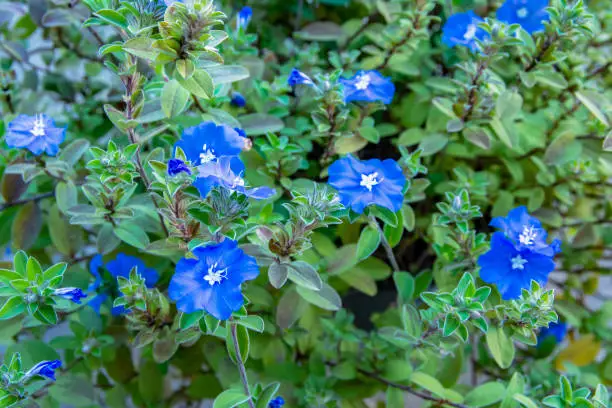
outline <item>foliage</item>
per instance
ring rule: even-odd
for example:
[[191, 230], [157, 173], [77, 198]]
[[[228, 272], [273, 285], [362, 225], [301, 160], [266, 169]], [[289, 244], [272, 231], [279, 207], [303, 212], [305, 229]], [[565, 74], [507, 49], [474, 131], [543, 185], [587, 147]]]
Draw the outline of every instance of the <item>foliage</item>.
[[602, 408], [611, 406], [607, 386], [612, 383], [612, 302], [604, 296], [610, 277], [612, 158], [612, 13], [604, 0], [452, 0], [262, 0], [250, 3], [225, 0], [13, 0], [0, 3], [0, 91], [2, 154], [0, 158], [0, 246], [7, 250], [0, 267], [0, 345], [0, 407], [35, 406], [181, 407], [211, 401], [214, 408], [422, 406], [468, 408]]

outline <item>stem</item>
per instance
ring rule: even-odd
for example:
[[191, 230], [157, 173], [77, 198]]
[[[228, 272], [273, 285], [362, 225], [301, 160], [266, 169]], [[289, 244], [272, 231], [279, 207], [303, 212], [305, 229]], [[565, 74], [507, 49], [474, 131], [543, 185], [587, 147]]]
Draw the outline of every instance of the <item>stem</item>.
[[30, 202], [35, 201], [39, 201], [46, 198], [54, 196], [55, 192], [51, 190], [51, 192], [42, 193], [38, 195], [23, 199], [14, 201], [9, 203], [5, 203], [1, 205], [0, 206], [0, 211], [16, 206], [29, 203]]
[[472, 115], [477, 102], [477, 96], [476, 92], [481, 78], [488, 64], [488, 59], [481, 59], [478, 63], [476, 72], [471, 81], [471, 88], [468, 94], [467, 98], [468, 108], [461, 117], [461, 121], [464, 123], [470, 119]]
[[429, 401], [433, 402], [437, 406], [447, 406], [457, 408], [468, 408], [468, 406], [463, 404], [455, 403], [451, 401], [444, 399], [437, 398], [432, 395], [416, 390], [410, 386], [396, 383], [385, 379], [381, 377], [377, 374], [360, 369], [358, 369], [359, 372], [368, 377], [394, 388], [400, 389], [420, 398]]
[[371, 15], [364, 17], [361, 22], [361, 26], [351, 35], [347, 39], [343, 45], [338, 51], [342, 51], [348, 48], [354, 40], [358, 38], [361, 34], [365, 32], [365, 30], [377, 20], [380, 14], [376, 13]]
[[244, 390], [248, 398], [248, 404], [250, 408], [255, 408], [255, 406], [251, 394], [250, 390], [245, 366], [240, 353], [240, 348], [238, 343], [237, 332], [237, 326], [234, 322], [230, 323], [231, 327], [231, 334], [235, 352], [236, 356], [236, 363], [238, 367], [242, 384], [243, 384]]
[[377, 230], [378, 230], [382, 245], [385, 250], [387, 257], [391, 264], [395, 272], [399, 272], [400, 270], [398, 263], [393, 252], [392, 248], [384, 235], [384, 232], [378, 223], [374, 216], [370, 216], [370, 220], [372, 224], [376, 226]]

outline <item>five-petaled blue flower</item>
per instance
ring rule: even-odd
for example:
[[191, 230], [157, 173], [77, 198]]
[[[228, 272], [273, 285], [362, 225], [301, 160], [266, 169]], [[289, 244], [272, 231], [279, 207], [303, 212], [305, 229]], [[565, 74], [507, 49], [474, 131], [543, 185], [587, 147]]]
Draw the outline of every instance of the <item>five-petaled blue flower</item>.
[[237, 30], [241, 30], [246, 31], [252, 17], [252, 11], [251, 7], [247, 6], [245, 6], [239, 11], [237, 16], [236, 19], [236, 24]]
[[66, 288], [54, 289], [53, 295], [61, 297], [69, 300], [77, 304], [81, 304], [81, 300], [87, 297], [80, 288], [72, 287], [68, 287]]
[[546, 338], [550, 337], [554, 337], [556, 343], [561, 343], [565, 337], [567, 333], [567, 324], [562, 322], [558, 322], [554, 323], [550, 323], [547, 328], [542, 328], [538, 336], [538, 344], [541, 344]]
[[[121, 277], [128, 278], [130, 273], [133, 268], [137, 268], [138, 273], [145, 281], [146, 286], [150, 288], [156, 284], [159, 278], [158, 272], [151, 268], [146, 267], [143, 261], [135, 257], [119, 253], [115, 259], [104, 264], [101, 255], [97, 255], [90, 261], [90, 271], [96, 280], [88, 287], [88, 291], [96, 291], [103, 286], [104, 281], [100, 272], [100, 268], [105, 267], [113, 278]], [[103, 288], [103, 290], [88, 303], [98, 314], [100, 312], [100, 308], [109, 296], [115, 295], [112, 288]], [[115, 316], [125, 313], [125, 308], [121, 307], [113, 307], [110, 312]]]
[[232, 95], [230, 103], [234, 106], [237, 107], [244, 107], [246, 104], [246, 100], [243, 95], [235, 91]]
[[520, 206], [508, 212], [507, 217], [497, 217], [493, 218], [489, 225], [499, 229], [513, 242], [518, 249], [523, 250], [527, 249], [536, 252], [552, 257], [560, 252], [561, 241], [556, 239], [550, 244], [547, 243], [547, 232], [543, 229], [540, 221], [536, 218], [528, 214], [526, 206]]
[[170, 298], [176, 302], [177, 309], [185, 313], [190, 313], [200, 310], [204, 310], [219, 320], [227, 320], [232, 314], [243, 306], [244, 300], [241, 290], [241, 284], [246, 281], [254, 279], [259, 275], [259, 269], [255, 259], [242, 251], [238, 246], [236, 241], [225, 239], [222, 243], [202, 247], [198, 247], [193, 250], [194, 258], [183, 258], [178, 262], [168, 290]]
[[311, 78], [307, 75], [295, 68], [294, 67], [289, 75], [287, 82], [290, 87], [295, 88], [297, 85], [302, 84], [311, 86], [315, 85]]
[[[200, 192], [201, 196], [205, 198], [214, 187], [222, 187], [228, 190], [238, 192], [254, 199], [265, 199], [275, 195], [275, 190], [269, 187], [265, 187], [246, 188], [245, 181], [241, 175], [244, 170], [244, 165], [238, 157], [221, 157], [217, 162], [198, 167], [199, 173], [193, 184]], [[237, 168], [242, 168], [239, 173], [233, 171]]]
[[43, 361], [38, 363], [24, 374], [26, 378], [30, 378], [37, 375], [40, 376], [45, 377], [54, 381], [56, 380], [55, 375], [55, 370], [62, 366], [61, 360], [52, 360], [50, 361]]
[[522, 289], [529, 289], [532, 279], [542, 285], [547, 281], [549, 273], [556, 269], [552, 256], [533, 251], [526, 247], [517, 245], [500, 231], [493, 233], [489, 251], [478, 258], [481, 279], [487, 283], [496, 285], [504, 300], [515, 299], [520, 297]]
[[477, 25], [484, 21], [471, 10], [465, 13], [458, 13], [450, 16], [442, 28], [443, 33], [442, 38], [443, 43], [451, 47], [458, 45], [467, 47], [474, 52], [480, 48], [476, 40], [483, 41], [489, 37], [488, 33]]
[[372, 159], [365, 161], [360, 161], [349, 155], [334, 162], [328, 169], [329, 179], [329, 184], [338, 191], [342, 204], [357, 213], [363, 213], [366, 207], [373, 204], [386, 208], [394, 212], [400, 210], [403, 204], [403, 189], [406, 183], [406, 179], [398, 163], [391, 159], [384, 160]]
[[549, 21], [549, 15], [547, 9], [549, 0], [506, 0], [502, 6], [497, 10], [496, 15], [497, 19], [508, 24], [518, 24], [526, 31], [530, 34], [544, 29], [544, 21]]
[[40, 114], [35, 116], [19, 115], [13, 121], [8, 124], [5, 140], [9, 147], [22, 148], [26, 148], [35, 155], [41, 155], [43, 152], [50, 156], [55, 156], [59, 150], [59, 145], [64, 141], [66, 129], [55, 127], [54, 120], [44, 114]]
[[284, 398], [280, 396], [277, 397], [270, 401], [268, 408], [281, 408], [283, 405], [284, 407], [285, 402]]
[[[213, 122], [204, 122], [197, 126], [185, 129], [180, 140], [174, 144], [174, 148], [180, 147], [183, 151], [190, 162], [193, 166], [204, 165], [212, 162], [216, 162], [218, 158], [225, 156], [238, 156], [243, 149], [247, 147], [248, 143], [247, 139], [239, 134], [236, 130], [225, 125], [218, 125]], [[238, 172], [243, 171], [243, 167], [232, 167], [233, 171]]]
[[344, 87], [344, 99], [347, 103], [352, 101], [361, 102], [373, 102], [380, 101], [386, 104], [390, 104], [394, 96], [395, 87], [389, 78], [385, 77], [375, 70], [368, 71], [359, 71], [352, 77], [348, 79], [342, 78], [340, 80]]
[[191, 175], [191, 171], [190, 169], [186, 164], [186, 163], [179, 159], [170, 159], [168, 162], [167, 171], [168, 175], [173, 176], [177, 175], [183, 172], [188, 173], [186, 174]]

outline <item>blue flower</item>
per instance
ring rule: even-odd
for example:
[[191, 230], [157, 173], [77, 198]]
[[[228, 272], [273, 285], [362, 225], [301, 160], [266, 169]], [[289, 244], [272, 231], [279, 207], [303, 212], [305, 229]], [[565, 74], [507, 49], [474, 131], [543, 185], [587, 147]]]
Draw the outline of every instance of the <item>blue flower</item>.
[[380, 101], [386, 104], [390, 104], [394, 95], [395, 87], [389, 78], [385, 77], [375, 70], [368, 71], [359, 71], [354, 76], [349, 79], [340, 78], [340, 82], [344, 87], [344, 99], [347, 103], [352, 101], [361, 102], [373, 102]]
[[230, 103], [234, 106], [237, 107], [244, 107], [246, 104], [246, 100], [243, 95], [235, 91], [232, 95]]
[[496, 285], [504, 300], [515, 299], [521, 296], [521, 289], [529, 289], [532, 279], [540, 284], [544, 284], [547, 280], [549, 273], [555, 269], [555, 264], [551, 256], [536, 252], [523, 248], [517, 248], [514, 243], [501, 232], [496, 232], [492, 235], [490, 250], [479, 257], [478, 262], [480, 268], [480, 277], [484, 282]]
[[9, 147], [22, 148], [26, 148], [36, 155], [41, 155], [43, 152], [50, 156], [55, 156], [59, 150], [59, 145], [64, 141], [66, 129], [55, 127], [54, 121], [49, 117], [44, 114], [34, 116], [18, 115], [13, 121], [9, 123], [5, 138]]
[[489, 37], [488, 33], [477, 25], [485, 21], [470, 10], [465, 13], [458, 13], [449, 17], [442, 29], [442, 42], [448, 46], [453, 47], [458, 45], [467, 47], [474, 52], [480, 48], [476, 40], [483, 41]]
[[519, 206], [508, 213], [506, 217], [497, 217], [493, 218], [489, 225], [499, 229], [511, 240], [512, 240], [517, 248], [523, 250], [528, 249], [551, 257], [560, 252], [561, 241], [557, 239], [553, 241], [550, 245], [547, 242], [547, 232], [543, 229], [540, 221], [536, 218], [529, 215], [525, 206]]
[[194, 258], [183, 258], [178, 262], [168, 290], [170, 298], [176, 302], [177, 309], [185, 313], [190, 313], [200, 310], [204, 310], [219, 320], [227, 320], [232, 314], [243, 306], [244, 300], [241, 290], [241, 284], [246, 281], [254, 279], [259, 275], [259, 268], [254, 258], [244, 253], [238, 246], [236, 241], [227, 239], [220, 243], [203, 247], [198, 247], [193, 250]]
[[250, 22], [252, 15], [252, 11], [251, 7], [247, 6], [245, 6], [239, 11], [237, 16], [236, 19], [236, 26], [237, 30], [241, 30], [246, 31], [247, 28]]
[[55, 370], [62, 366], [61, 360], [52, 360], [50, 361], [44, 361], [40, 362], [33, 367], [25, 373], [25, 378], [30, 378], [37, 375], [40, 376], [45, 377], [54, 381], [56, 380], [55, 375]]
[[72, 287], [68, 287], [66, 288], [62, 288], [54, 290], [53, 295], [62, 297], [71, 301], [77, 304], [81, 304], [81, 299], [82, 299], [87, 297], [80, 288]]
[[177, 175], [183, 172], [188, 173], [186, 174], [191, 175], [191, 171], [189, 168], [182, 160], [178, 159], [170, 159], [168, 162], [167, 171], [168, 175], [173, 176]]
[[280, 408], [285, 404], [285, 400], [280, 396], [278, 396], [269, 403], [268, 407], [271, 408]]
[[[119, 253], [114, 260], [108, 262], [104, 265], [101, 255], [96, 255], [90, 262], [90, 271], [95, 278], [94, 282], [88, 288], [89, 291], [96, 291], [103, 286], [104, 281], [100, 272], [100, 268], [105, 267], [113, 278], [121, 277], [128, 278], [131, 270], [136, 267], [139, 274], [145, 281], [147, 287], [152, 288], [157, 282], [159, 278], [158, 272], [151, 268], [146, 267], [143, 261], [135, 257]], [[113, 288], [103, 288], [102, 292], [93, 298], [88, 304], [99, 314], [100, 308], [109, 296], [113, 296], [114, 292]], [[110, 312], [115, 316], [125, 313], [124, 307], [113, 307]]]
[[508, 24], [518, 24], [526, 31], [530, 34], [544, 29], [544, 21], [549, 21], [549, 15], [547, 9], [549, 0], [506, 0], [502, 6], [497, 10], [496, 15], [497, 19]]
[[[193, 184], [200, 192], [201, 196], [205, 198], [214, 187], [220, 187], [243, 194], [251, 198], [258, 199], [267, 199], [275, 194], [275, 190], [267, 187], [246, 188], [245, 181], [241, 175], [244, 170], [244, 164], [236, 157], [222, 157], [215, 163], [198, 167], [199, 173]], [[237, 168], [242, 168], [241, 172], [235, 173], [233, 170]]]
[[[246, 138], [247, 136], [246, 132], [243, 129], [236, 127], [234, 129], [239, 135], [240, 136]], [[247, 150], [249, 149], [251, 145], [251, 141], [247, 139], [246, 141], [245, 139], [245, 147]]]
[[342, 203], [346, 208], [350, 207], [355, 213], [363, 213], [366, 207], [375, 204], [395, 212], [401, 209], [403, 202], [403, 189], [406, 183], [406, 179], [398, 163], [391, 159], [382, 160], [374, 159], [363, 161], [356, 160], [351, 154], [334, 162], [328, 169], [329, 177], [329, 184], [338, 191]]
[[[216, 161], [219, 157], [228, 156], [238, 156], [247, 144], [247, 139], [239, 135], [236, 130], [225, 125], [217, 125], [213, 122], [204, 122], [197, 126], [185, 129], [180, 140], [174, 144], [174, 148], [180, 147], [184, 152], [187, 158], [193, 166], [201, 165]], [[234, 171], [240, 171], [240, 169], [234, 169]]]
[[293, 68], [289, 76], [287, 81], [288, 85], [294, 88], [298, 85], [301, 84], [312, 86], [315, 85], [311, 78], [302, 72], [295, 68]]
[[562, 322], [555, 323], [550, 323], [548, 327], [541, 329], [538, 338], [538, 344], [541, 344], [546, 338], [550, 337], [554, 337], [557, 343], [561, 343], [565, 337], [567, 333], [567, 324]]

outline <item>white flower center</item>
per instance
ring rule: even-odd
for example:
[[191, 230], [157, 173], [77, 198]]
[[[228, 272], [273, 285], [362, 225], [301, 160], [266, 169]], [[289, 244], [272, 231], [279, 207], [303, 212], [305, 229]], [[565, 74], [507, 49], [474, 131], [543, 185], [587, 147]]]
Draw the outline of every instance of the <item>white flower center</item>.
[[463, 37], [464, 37], [465, 40], [472, 40], [475, 36], [477, 29], [477, 25], [473, 23], [471, 24], [469, 24], [465, 33]]
[[232, 188], [234, 188], [238, 186], [240, 186], [244, 187], [245, 183], [244, 179], [240, 176], [236, 176], [233, 181], [232, 184]]
[[524, 265], [528, 262], [519, 255], [515, 256], [517, 257], [511, 258], [512, 265], [512, 269], [518, 269], [522, 270], [524, 269]]
[[33, 128], [30, 131], [31, 134], [38, 137], [43, 136], [45, 136], [46, 132], [45, 131], [45, 126], [44, 121], [42, 115], [37, 115], [34, 124]]
[[359, 76], [355, 86], [358, 90], [363, 90], [367, 89], [369, 85], [371, 80], [368, 74], [364, 74]]
[[200, 155], [200, 164], [205, 164], [210, 162], [216, 159], [216, 156], [213, 149], [207, 149], [207, 145], [205, 143], [203, 146], [203, 151]]
[[218, 265], [217, 261], [208, 268], [207, 275], [204, 276], [204, 279], [210, 284], [208, 285], [214, 286], [214, 284], [218, 283], [220, 284], [223, 280], [227, 278], [227, 268], [221, 269], [222, 270], [217, 270]]
[[367, 191], [372, 191], [373, 186], [377, 185], [378, 184], [383, 180], [377, 180], [378, 174], [379, 173], [376, 172], [365, 175], [367, 174], [361, 174], [361, 179], [360, 186], [364, 186], [369, 190]]
[[519, 236], [519, 242], [523, 245], [529, 246], [534, 244], [537, 236], [537, 231], [535, 231], [533, 226], [524, 226], [522, 232]]
[[525, 7], [521, 8], [517, 11], [517, 17], [523, 19], [527, 17], [529, 13], [528, 9]]

